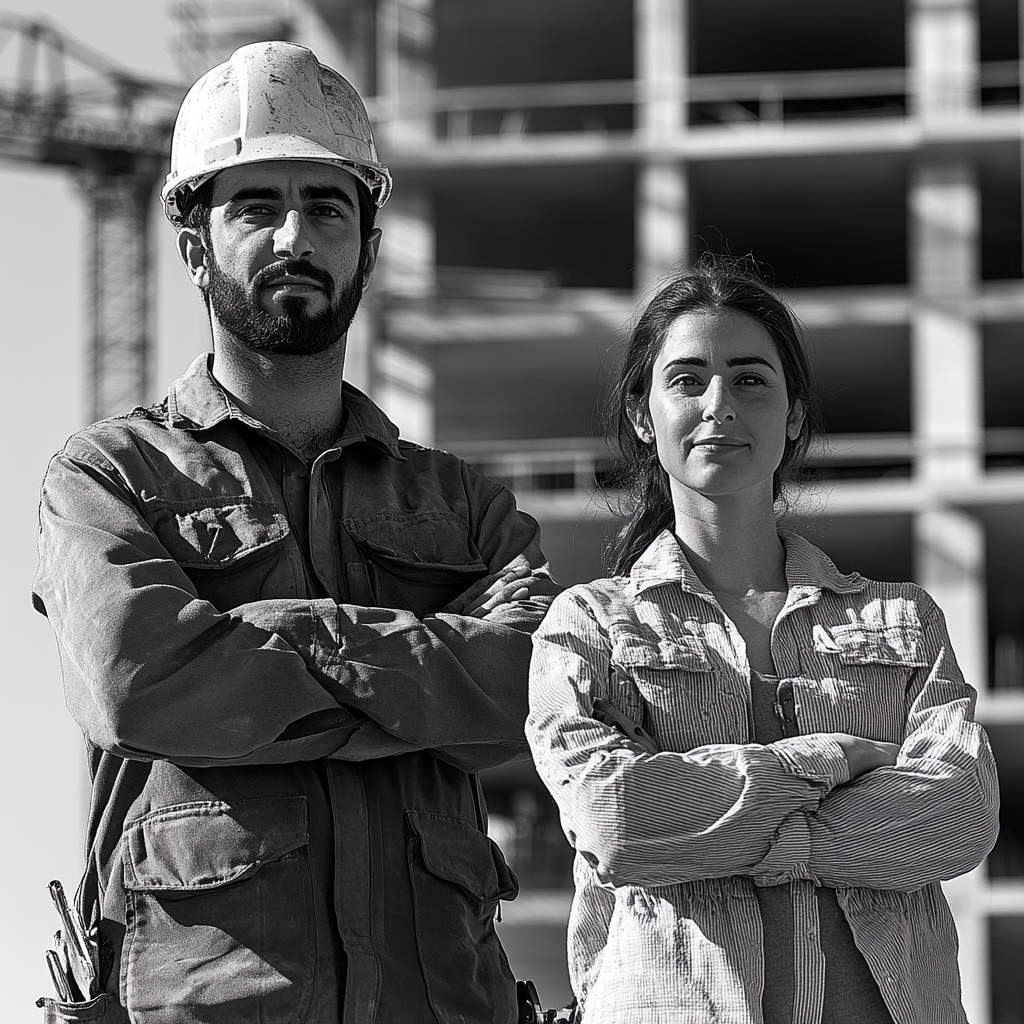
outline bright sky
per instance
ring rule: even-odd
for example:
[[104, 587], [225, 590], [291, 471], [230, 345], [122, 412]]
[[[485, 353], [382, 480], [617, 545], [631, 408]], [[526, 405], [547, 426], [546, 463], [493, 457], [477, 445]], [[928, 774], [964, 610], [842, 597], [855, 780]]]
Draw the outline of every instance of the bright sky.
[[[35, 563], [35, 523], [38, 487], [48, 459], [85, 417], [82, 372], [85, 341], [84, 276], [85, 210], [70, 172], [0, 162], [0, 223], [3, 229], [2, 280], [7, 298], [2, 319], [6, 371], [0, 378], [0, 436], [9, 439], [1, 522], [9, 563], [0, 578], [0, 605], [8, 727], [2, 749], [4, 842], [0, 843], [0, 937], [0, 988], [4, 993], [3, 1021], [18, 1024], [42, 1019], [33, 1001], [51, 989], [43, 958], [58, 922], [44, 887], [51, 878], [60, 877], [70, 894], [82, 872], [86, 779], [82, 737], [65, 709], [54, 642], [46, 620], [31, 609], [29, 594]], [[169, 14], [170, 0], [0, 0], [0, 10], [45, 16], [81, 40], [125, 66], [162, 78], [177, 78], [169, 44], [174, 27]], [[203, 309], [174, 254], [172, 231], [154, 207], [153, 231], [157, 263], [156, 382], [164, 388], [207, 344]]]

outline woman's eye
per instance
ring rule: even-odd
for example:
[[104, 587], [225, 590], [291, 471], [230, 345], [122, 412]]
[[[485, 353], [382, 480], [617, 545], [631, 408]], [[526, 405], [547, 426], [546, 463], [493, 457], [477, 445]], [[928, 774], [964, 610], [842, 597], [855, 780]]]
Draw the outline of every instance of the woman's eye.
[[745, 374], [738, 378], [736, 383], [745, 386], [758, 386], [766, 383], [764, 378], [757, 374]]
[[693, 374], [681, 374], [674, 377], [670, 380], [670, 386], [681, 387], [692, 387], [699, 386], [701, 382]]

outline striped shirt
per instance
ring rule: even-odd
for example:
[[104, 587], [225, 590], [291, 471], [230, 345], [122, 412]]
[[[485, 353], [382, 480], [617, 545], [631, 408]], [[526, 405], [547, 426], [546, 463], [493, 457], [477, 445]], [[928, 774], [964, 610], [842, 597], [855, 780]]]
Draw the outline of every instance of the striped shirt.
[[[914, 585], [881, 583], [839, 573], [823, 553], [798, 536], [782, 532], [789, 596], [772, 632], [772, 655], [779, 678], [792, 686], [798, 734], [767, 744], [754, 744], [749, 667], [741, 635], [688, 564], [672, 533], [664, 531], [638, 560], [629, 575], [573, 587], [558, 598], [535, 636], [528, 735], [540, 775], [558, 803], [567, 837], [575, 849], [575, 896], [569, 922], [569, 972], [587, 1024], [761, 1024], [765, 937], [754, 887], [789, 884], [793, 917], [793, 1024], [822, 1024], [825, 973], [815, 886], [831, 887], [895, 1024], [967, 1024], [960, 1000], [956, 932], [938, 882], [975, 868], [995, 843], [999, 797], [994, 763], [985, 733], [973, 720], [976, 692], [965, 683], [952, 653], [942, 614], [927, 594]], [[851, 780], [835, 731], [902, 744], [897, 764]], [[651, 754], [590, 715], [598, 697], [613, 703], [652, 734], [662, 752]]]

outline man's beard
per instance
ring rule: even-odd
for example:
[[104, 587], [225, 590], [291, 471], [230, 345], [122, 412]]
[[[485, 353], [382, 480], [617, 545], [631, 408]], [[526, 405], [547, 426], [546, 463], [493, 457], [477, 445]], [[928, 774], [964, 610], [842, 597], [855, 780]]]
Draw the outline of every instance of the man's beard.
[[[284, 260], [264, 268], [257, 274], [249, 290], [222, 271], [210, 251], [207, 261], [209, 280], [207, 294], [211, 309], [220, 325], [241, 343], [255, 351], [285, 354], [312, 355], [326, 350], [347, 332], [356, 313], [362, 296], [362, 265], [336, 294], [336, 282], [326, 271], [302, 261]], [[316, 281], [323, 289], [328, 306], [312, 316], [306, 312], [308, 299], [288, 295], [278, 300], [284, 315], [276, 316], [263, 309], [260, 296], [269, 282], [285, 274], [299, 276]]]

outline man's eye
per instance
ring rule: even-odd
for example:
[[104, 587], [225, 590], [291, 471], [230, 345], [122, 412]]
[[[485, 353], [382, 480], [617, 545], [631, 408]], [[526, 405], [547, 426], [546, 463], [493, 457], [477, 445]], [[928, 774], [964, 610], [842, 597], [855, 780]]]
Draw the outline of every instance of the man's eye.
[[310, 215], [325, 218], [339, 218], [345, 215], [344, 211], [338, 207], [328, 204], [324, 204], [311, 208]]
[[245, 217], [256, 217], [269, 215], [273, 212], [270, 207], [265, 204], [253, 203], [249, 203], [239, 208], [238, 215]]

